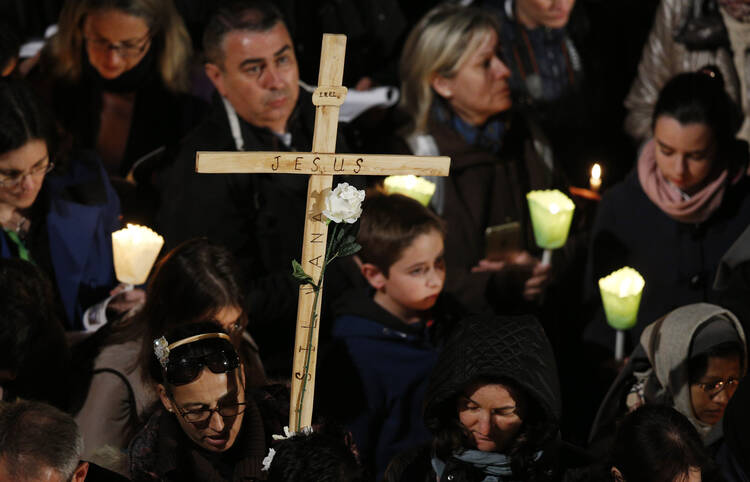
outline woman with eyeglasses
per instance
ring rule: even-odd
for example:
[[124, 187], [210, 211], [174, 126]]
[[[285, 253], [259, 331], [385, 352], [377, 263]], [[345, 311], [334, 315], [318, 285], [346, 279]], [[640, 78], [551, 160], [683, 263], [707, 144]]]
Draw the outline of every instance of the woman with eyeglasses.
[[385, 481], [421, 482], [448, 481], [463, 482], [532, 480], [537, 481], [560, 480], [565, 467], [579, 463], [573, 450], [559, 440], [559, 424], [561, 409], [556, 365], [550, 344], [540, 324], [531, 316], [503, 317], [477, 316], [461, 321], [455, 335], [444, 348], [431, 375], [425, 396], [424, 423], [434, 436], [431, 444], [409, 450], [395, 457], [386, 471]]
[[[17, 257], [34, 263], [46, 273], [54, 284], [66, 330], [83, 330], [83, 315], [87, 308], [108, 297], [116, 283], [113, 266], [111, 233], [119, 228], [120, 203], [98, 160], [89, 153], [83, 152], [54, 159], [55, 151], [52, 141], [53, 129], [50, 119], [30, 92], [20, 81], [0, 81], [0, 226], [0, 256]], [[125, 311], [132, 307], [129, 301], [118, 308]], [[137, 302], [138, 295], [134, 295], [133, 302]]]
[[[190, 40], [183, 22], [171, 0], [67, 0], [61, 12], [57, 32], [44, 54], [37, 76], [40, 90], [45, 93], [60, 125], [71, 137], [67, 140], [76, 146], [95, 150], [102, 160], [109, 175], [118, 179], [118, 191], [125, 192], [126, 185], [120, 183], [140, 159], [149, 159], [154, 167], [161, 148], [173, 146], [199, 121], [205, 109], [204, 103], [189, 94], [189, 69], [192, 52]], [[136, 180], [148, 180], [144, 172], [137, 172]], [[128, 204], [129, 198], [123, 198], [123, 203]], [[144, 202], [134, 198], [134, 203]]]
[[134, 439], [129, 448], [129, 464], [132, 480], [188, 481], [193, 480], [229, 481], [265, 479], [261, 464], [268, 452], [272, 434], [282, 434], [282, 412], [273, 410], [274, 404], [268, 395], [260, 396], [248, 389], [242, 363], [227, 334], [210, 323], [194, 323], [180, 326], [153, 341], [152, 373], [163, 409], [156, 412], [145, 427]]
[[705, 303], [699, 303], [680, 307], [646, 327], [641, 336], [640, 343], [605, 397], [594, 422], [590, 439], [591, 444], [602, 444], [613, 435], [615, 424], [626, 407], [628, 412], [644, 404], [665, 404], [673, 407], [685, 416], [698, 431], [706, 446], [714, 446], [722, 439], [722, 426], [719, 422], [740, 381], [747, 371], [747, 353], [745, 333], [736, 316], [722, 307]]
[[105, 445], [124, 450], [134, 435], [148, 417], [158, 399], [152, 380], [149, 369], [153, 355], [153, 339], [182, 325], [210, 321], [227, 333], [243, 362], [247, 387], [259, 387], [266, 383], [264, 368], [260, 360], [258, 348], [246, 330], [248, 322], [243, 279], [230, 252], [225, 248], [205, 238], [198, 238], [182, 243], [157, 262], [150, 279], [143, 308], [134, 316], [104, 327], [74, 350], [76, 374], [82, 382], [78, 395], [71, 405], [70, 411], [74, 413], [84, 438], [86, 455], [91, 455]]

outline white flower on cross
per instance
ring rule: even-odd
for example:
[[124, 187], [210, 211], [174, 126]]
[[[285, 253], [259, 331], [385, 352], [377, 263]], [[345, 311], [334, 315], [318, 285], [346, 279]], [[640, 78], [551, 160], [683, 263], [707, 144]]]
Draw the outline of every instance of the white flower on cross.
[[362, 213], [361, 205], [365, 198], [365, 191], [357, 189], [347, 183], [341, 183], [326, 196], [324, 206], [323, 215], [330, 220], [336, 223], [344, 222], [350, 224], [356, 223]]

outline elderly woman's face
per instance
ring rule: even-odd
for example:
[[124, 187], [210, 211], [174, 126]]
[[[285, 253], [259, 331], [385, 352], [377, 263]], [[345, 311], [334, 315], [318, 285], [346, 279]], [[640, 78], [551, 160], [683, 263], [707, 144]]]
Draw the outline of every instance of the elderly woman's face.
[[479, 48], [469, 54], [455, 76], [449, 78], [436, 75], [431, 84], [436, 92], [447, 100], [456, 114], [471, 125], [481, 125], [490, 117], [511, 108], [512, 103], [510, 91], [507, 80], [510, 75], [509, 70], [498, 57], [498, 37], [495, 31], [489, 31], [483, 34]]
[[470, 432], [472, 438], [470, 441], [478, 450], [488, 452], [503, 452], [515, 438], [523, 423], [520, 404], [517, 394], [512, 393], [504, 384], [474, 384], [469, 386], [457, 401], [457, 409], [460, 423]]
[[37, 198], [50, 162], [46, 142], [42, 140], [36, 139], [30, 141], [18, 148], [0, 155], [0, 205], [5, 205], [15, 209], [25, 209], [30, 207]]
[[660, 116], [654, 125], [655, 153], [656, 164], [664, 177], [672, 184], [687, 194], [693, 194], [702, 188], [707, 180], [713, 166], [716, 153], [716, 143], [711, 127], [702, 123], [681, 124], [674, 118], [667, 116]]
[[562, 28], [567, 24], [570, 14], [576, 0], [517, 0], [517, 16], [520, 22], [529, 28], [535, 28], [540, 26], [544, 26], [550, 28]]
[[92, 11], [87, 15], [83, 25], [83, 36], [89, 61], [104, 79], [114, 79], [136, 66], [146, 54], [150, 46], [151, 40], [148, 25], [143, 19], [114, 9]]
[[706, 424], [713, 425], [721, 419], [728, 403], [736, 391], [738, 381], [742, 376], [740, 359], [736, 356], [728, 357], [709, 357], [706, 373], [697, 382], [690, 385], [691, 401], [695, 417]]

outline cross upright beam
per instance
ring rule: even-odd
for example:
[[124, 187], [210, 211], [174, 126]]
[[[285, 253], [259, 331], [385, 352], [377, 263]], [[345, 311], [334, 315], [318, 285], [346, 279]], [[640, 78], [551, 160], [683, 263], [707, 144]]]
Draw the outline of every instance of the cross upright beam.
[[[325, 196], [331, 189], [333, 174], [354, 175], [378, 175], [409, 174], [439, 176], [448, 176], [450, 159], [442, 156], [429, 157], [358, 154], [335, 154], [339, 109], [346, 95], [346, 89], [342, 85], [346, 36], [325, 34], [323, 38], [318, 86], [313, 95], [313, 103], [317, 106], [311, 152], [196, 152], [196, 170], [201, 173], [289, 173], [309, 175], [301, 265], [306, 272], [319, 286], [318, 297], [310, 285], [300, 286], [295, 338], [289, 425], [290, 431], [298, 432], [303, 428], [311, 425], [322, 291], [321, 269], [325, 258], [328, 232], [328, 226], [322, 213]], [[318, 318], [311, 320], [314, 304]]]

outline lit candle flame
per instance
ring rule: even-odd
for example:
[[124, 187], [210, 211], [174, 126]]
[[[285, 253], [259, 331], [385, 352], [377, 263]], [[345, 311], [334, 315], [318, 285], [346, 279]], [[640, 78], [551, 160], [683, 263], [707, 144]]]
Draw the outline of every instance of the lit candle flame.
[[619, 288], [619, 295], [621, 298], [629, 295], [630, 285], [632, 284], [633, 280], [634, 279], [630, 276], [626, 276], [622, 281]]
[[551, 214], [557, 214], [559, 211], [560, 213], [560, 207], [555, 203], [551, 203], [548, 208]]
[[385, 191], [390, 194], [395, 193], [402, 194], [417, 200], [427, 207], [436, 188], [435, 184], [420, 177], [412, 175], [405, 175], [403, 176], [390, 176], [385, 179], [384, 183]]
[[637, 315], [642, 293], [645, 283], [643, 277], [635, 270], [629, 267], [624, 267], [600, 279], [598, 283], [607, 320], [612, 327], [618, 330], [631, 329], [637, 323]]
[[115, 271], [117, 278], [120, 282], [134, 285], [144, 283], [164, 243], [164, 239], [149, 228], [143, 226], [128, 224], [126, 228], [112, 233], [113, 253]]
[[600, 180], [601, 178], [601, 166], [597, 163], [595, 163], [592, 168], [591, 171], [591, 178], [596, 180]]

